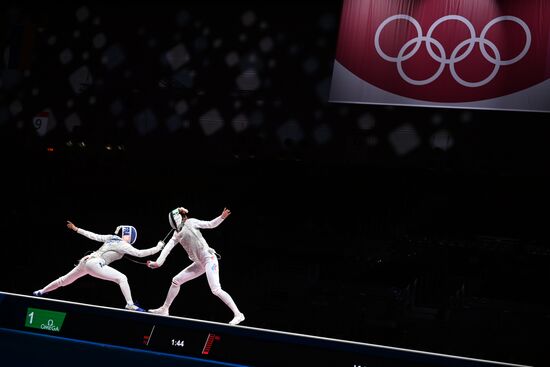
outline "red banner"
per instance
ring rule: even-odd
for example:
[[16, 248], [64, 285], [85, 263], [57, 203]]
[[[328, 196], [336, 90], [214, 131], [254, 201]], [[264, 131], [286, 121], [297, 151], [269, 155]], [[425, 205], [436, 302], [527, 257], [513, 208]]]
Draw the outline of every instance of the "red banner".
[[331, 102], [340, 102], [428, 106], [535, 111], [550, 111], [550, 0], [481, 0], [344, 0], [336, 58], [331, 88]]

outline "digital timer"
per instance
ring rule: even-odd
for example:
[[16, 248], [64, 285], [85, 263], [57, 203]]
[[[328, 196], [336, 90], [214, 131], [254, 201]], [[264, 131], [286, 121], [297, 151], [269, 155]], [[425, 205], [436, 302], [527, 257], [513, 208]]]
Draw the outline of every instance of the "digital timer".
[[180, 347], [184, 347], [185, 343], [184, 340], [176, 339], [172, 339], [171, 342], [172, 346]]

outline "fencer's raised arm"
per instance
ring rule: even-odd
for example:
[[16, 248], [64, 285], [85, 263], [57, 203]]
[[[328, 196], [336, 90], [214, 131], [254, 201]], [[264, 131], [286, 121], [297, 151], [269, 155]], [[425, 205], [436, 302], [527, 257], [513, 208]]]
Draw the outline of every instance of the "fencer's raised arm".
[[114, 236], [112, 235], [102, 235], [96, 234], [92, 232], [84, 230], [75, 226], [72, 222], [68, 221], [67, 222], [67, 227], [72, 230], [92, 240], [100, 242], [105, 242], [109, 240]]
[[163, 265], [167, 257], [171, 251], [178, 242], [175, 237], [175, 233], [172, 237], [164, 247], [159, 257], [158, 257], [156, 261], [152, 262], [153, 261], [148, 261], [147, 264], [150, 268], [157, 268]]
[[194, 226], [198, 228], [210, 229], [219, 226], [223, 221], [226, 217], [227, 218], [231, 213], [230, 209], [224, 208], [221, 214], [217, 217], [212, 220], [208, 221], [205, 221], [192, 218], [188, 219], [193, 225]]
[[152, 247], [148, 249], [137, 249], [131, 245], [126, 243], [125, 244], [122, 249], [126, 254], [137, 257], [144, 257], [152, 255], [158, 252], [164, 247], [164, 243], [163, 241], [159, 241], [155, 247]]

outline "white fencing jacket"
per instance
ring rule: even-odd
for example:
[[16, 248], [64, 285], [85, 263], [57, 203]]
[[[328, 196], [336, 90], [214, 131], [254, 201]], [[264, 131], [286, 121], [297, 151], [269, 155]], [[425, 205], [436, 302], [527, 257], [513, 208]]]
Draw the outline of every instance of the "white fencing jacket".
[[116, 235], [101, 235], [78, 228], [76, 232], [92, 240], [105, 243], [100, 248], [91, 254], [84, 257], [82, 260], [86, 260], [90, 258], [99, 258], [104, 260], [106, 265], [121, 258], [126, 254], [138, 257], [145, 257], [159, 252], [163, 246], [162, 242], [160, 242], [154, 247], [147, 249], [140, 250], [135, 248], [120, 237]]
[[191, 261], [204, 264], [209, 257], [216, 253], [206, 242], [199, 229], [204, 228], [215, 228], [224, 221], [221, 215], [210, 221], [205, 221], [192, 218], [187, 218], [181, 231], [174, 233], [169, 241], [164, 248], [156, 261], [160, 267], [162, 266], [168, 255], [177, 243], [181, 244], [187, 253]]

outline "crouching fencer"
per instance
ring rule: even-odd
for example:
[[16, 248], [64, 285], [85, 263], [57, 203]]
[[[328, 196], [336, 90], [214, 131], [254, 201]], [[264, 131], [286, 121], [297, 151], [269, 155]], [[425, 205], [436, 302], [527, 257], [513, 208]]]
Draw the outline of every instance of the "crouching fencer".
[[244, 314], [240, 312], [238, 308], [230, 295], [222, 289], [220, 284], [218, 260], [216, 251], [209, 246], [201, 233], [199, 229], [204, 228], [214, 228], [223, 222], [225, 218], [231, 214], [230, 210], [226, 208], [222, 211], [221, 215], [210, 221], [205, 221], [187, 217], [188, 210], [182, 207], [180, 207], [169, 213], [169, 221], [174, 233], [156, 261], [148, 261], [147, 265], [154, 269], [162, 266], [168, 255], [176, 243], [180, 243], [186, 251], [190, 260], [194, 262], [178, 274], [173, 279], [164, 303], [160, 308], [148, 310], [149, 312], [164, 315], [169, 315], [169, 309], [173, 301], [178, 294], [182, 284], [206, 273], [208, 283], [213, 294], [217, 296], [230, 308], [234, 315], [233, 319], [229, 323], [233, 325], [239, 324], [245, 319]]
[[[126, 309], [138, 311], [146, 311], [134, 304], [131, 294], [127, 276], [108, 265], [113, 262], [120, 259], [126, 254], [138, 257], [145, 257], [159, 252], [165, 245], [161, 240], [156, 246], [148, 249], [138, 250], [131, 245], [136, 241], [137, 235], [136, 229], [132, 226], [125, 225], [117, 227], [114, 235], [101, 235], [90, 232], [77, 227], [69, 221], [67, 221], [67, 227], [72, 230], [92, 240], [103, 242], [102, 246], [94, 252], [81, 258], [75, 267], [68, 273], [55, 280], [42, 289], [32, 292], [36, 296], [41, 296], [63, 286], [69, 285], [78, 279], [87, 274], [97, 278], [114, 282], [119, 285], [126, 302]], [[120, 237], [117, 235], [121, 230], [122, 232]]]

